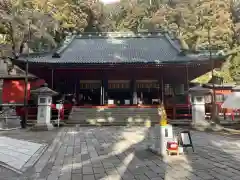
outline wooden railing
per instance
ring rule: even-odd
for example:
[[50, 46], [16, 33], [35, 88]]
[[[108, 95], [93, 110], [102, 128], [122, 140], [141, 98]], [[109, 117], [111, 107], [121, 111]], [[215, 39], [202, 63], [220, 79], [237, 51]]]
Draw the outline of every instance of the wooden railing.
[[[30, 125], [35, 124], [37, 119], [37, 114], [38, 108], [36, 107], [28, 107], [27, 114], [27, 124]], [[70, 115], [71, 107], [69, 110], [69, 108], [67, 109], [63, 109], [60, 114], [60, 120], [63, 120], [68, 119], [69, 113]], [[51, 121], [57, 120], [58, 118], [58, 111], [55, 107], [54, 104], [51, 110]], [[23, 107], [19, 107], [16, 111], [18, 116], [20, 116], [20, 118], [24, 118], [25, 114], [25, 111]]]

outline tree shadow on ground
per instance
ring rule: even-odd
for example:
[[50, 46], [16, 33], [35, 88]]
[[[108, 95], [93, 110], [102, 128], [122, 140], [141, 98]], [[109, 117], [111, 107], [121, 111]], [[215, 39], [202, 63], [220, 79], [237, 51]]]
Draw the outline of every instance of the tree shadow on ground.
[[[87, 138], [85, 133], [86, 144], [88, 144], [88, 138], [91, 142], [95, 141], [96, 143], [93, 148], [90, 146], [88, 146], [88, 152], [84, 153], [84, 149], [81, 149], [81, 158], [76, 158], [82, 160], [79, 162], [73, 163], [72, 170], [72, 179], [80, 177], [92, 179], [94, 175], [95, 179], [113, 179], [115, 180], [122, 179], [142, 179], [152, 179], [154, 178], [159, 179], [164, 176], [165, 172], [165, 163], [157, 156], [150, 152], [146, 150], [147, 146], [148, 138], [146, 134], [148, 134], [148, 129], [144, 128], [130, 127], [129, 128], [123, 127], [117, 127], [113, 128], [101, 128], [93, 130], [94, 136], [90, 134]], [[98, 153], [94, 159], [95, 150]], [[100, 133], [95, 131], [103, 131]], [[66, 166], [62, 168], [66, 170]], [[105, 137], [101, 137], [102, 134]]]
[[[240, 175], [240, 160], [238, 156], [240, 151], [238, 150], [240, 145], [239, 139], [209, 134], [202, 132], [192, 132], [192, 138], [196, 152], [192, 153], [190, 148], [185, 155], [179, 156], [171, 156], [162, 158], [148, 151], [147, 148], [149, 140], [147, 136], [149, 129], [136, 127], [96, 127], [92, 128], [86, 127], [78, 128], [66, 128], [66, 132], [62, 139], [59, 140], [60, 144], [51, 156], [45, 166], [40, 173], [36, 173], [36, 168], [32, 167], [27, 175], [29, 180], [51, 179], [66, 180], [75, 180], [84, 179], [89, 180], [93, 179], [102, 180], [118, 179], [145, 180], [171, 180], [175, 179], [180, 180], [187, 179], [192, 180], [197, 179], [201, 180], [206, 179], [217, 179], [221, 180], [228, 179], [239, 179]], [[175, 128], [176, 133], [184, 129]]]
[[240, 178], [240, 166], [239, 168], [240, 160], [240, 149], [239, 151], [240, 143], [239, 136], [238, 138], [228, 137], [230, 136], [215, 135], [208, 133], [198, 132], [194, 132], [193, 138], [198, 142], [195, 146], [196, 152], [192, 155], [188, 154], [186, 157], [191, 167], [191, 173], [192, 173], [191, 177], [195, 178], [195, 176], [207, 179], [217, 179], [221, 180], [228, 179], [232, 179], [232, 180]]
[[240, 175], [240, 169], [239, 165], [240, 163], [240, 159], [238, 156], [240, 152], [239, 148], [240, 144], [239, 136], [238, 138], [234, 138], [202, 132], [192, 131], [192, 136], [195, 152], [192, 152], [192, 149], [190, 147], [187, 151], [181, 158], [176, 161], [170, 162], [168, 164], [171, 168], [166, 170], [167, 174], [169, 173], [173, 178], [178, 179], [185, 179], [187, 178], [192, 180], [213, 179], [226, 180], [235, 179], [239, 179]]

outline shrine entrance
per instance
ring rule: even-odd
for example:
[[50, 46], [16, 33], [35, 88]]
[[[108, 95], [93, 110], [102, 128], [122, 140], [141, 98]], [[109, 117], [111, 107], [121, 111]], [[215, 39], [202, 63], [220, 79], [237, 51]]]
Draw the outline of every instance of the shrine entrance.
[[77, 105], [100, 105], [101, 103], [101, 90], [102, 82], [99, 80], [93, 80], [89, 81], [81, 80], [80, 82], [80, 86], [79, 90], [76, 94], [77, 98], [76, 96]]
[[105, 104], [110, 104], [110, 105], [114, 104], [119, 105], [130, 105], [132, 100], [132, 94], [131, 81], [129, 80], [109, 80], [108, 83], [106, 90], [106, 97]]
[[161, 93], [163, 88], [161, 86], [159, 81], [157, 80], [137, 80], [136, 82], [136, 86], [137, 96], [140, 101], [140, 103], [147, 105], [156, 105], [161, 103], [162, 98], [163, 99], [162, 95], [164, 95]]

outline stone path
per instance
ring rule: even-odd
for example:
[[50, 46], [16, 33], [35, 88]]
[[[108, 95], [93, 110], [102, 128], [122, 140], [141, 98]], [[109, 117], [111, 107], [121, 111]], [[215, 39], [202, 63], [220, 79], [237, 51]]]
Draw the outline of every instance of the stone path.
[[52, 131], [38, 132], [32, 131], [29, 129], [15, 129], [17, 130], [5, 131], [0, 131], [0, 137], [2, 136], [11, 138], [15, 139], [24, 140], [31, 142], [43, 144], [51, 144], [53, 140], [56, 136], [58, 132], [58, 129], [56, 129]]
[[1, 166], [0, 167], [0, 179], [2, 180], [6, 180], [15, 179], [20, 176], [19, 175], [19, 174], [15, 172], [8, 168]]
[[184, 156], [176, 157], [173, 156], [162, 159], [150, 152], [146, 151], [147, 142], [147, 129], [138, 127], [81, 127], [79, 128], [62, 128], [48, 149], [34, 166], [29, 168], [21, 177], [10, 178], [12, 180], [16, 179], [41, 180], [116, 180], [122, 179], [125, 180], [192, 180], [240, 180], [240, 138], [233, 138], [197, 132], [192, 132], [192, 137], [196, 150], [195, 154], [189, 150], [189, 153]]
[[4, 163], [14, 169], [18, 171], [21, 171], [27, 163], [33, 162], [31, 164], [33, 165], [34, 163], [41, 154], [41, 153], [46, 145], [42, 144], [34, 143], [26, 141], [20, 140], [15, 139], [7, 137], [0, 137], [0, 162]]
[[[7, 131], [0, 131], [0, 137], [5, 137], [12, 138], [16, 140], [22, 140], [35, 143], [44, 144], [48, 144], [50, 145], [58, 132], [58, 129], [54, 130], [55, 131], [41, 132], [35, 132], [31, 131], [28, 129], [15, 129], [17, 130]], [[8, 165], [2, 162], [0, 162], [0, 180], [7, 180], [11, 179], [12, 180], [19, 179], [19, 176], [21, 175], [21, 171], [19, 175], [19, 172], [16, 173], [16, 169], [12, 170]], [[30, 158], [30, 159], [21, 170], [24, 171], [30, 167], [32, 167], [36, 160], [39, 158], [38, 155], [40, 156], [41, 155], [41, 151], [44, 151], [44, 146], [43, 149], [40, 148], [35, 155]], [[26, 175], [22, 176], [23, 177]]]

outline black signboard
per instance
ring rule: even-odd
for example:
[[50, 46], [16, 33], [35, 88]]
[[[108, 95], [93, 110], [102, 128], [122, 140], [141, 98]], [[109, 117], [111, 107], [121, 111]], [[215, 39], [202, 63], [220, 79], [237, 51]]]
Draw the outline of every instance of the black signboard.
[[191, 147], [194, 153], [194, 149], [191, 136], [190, 131], [183, 131], [179, 133], [178, 140], [179, 146], [182, 146], [184, 148]]
[[96, 82], [98, 83], [81, 83], [80, 81], [80, 88], [83, 89], [97, 89], [101, 87], [101, 83]]
[[159, 83], [155, 82], [138, 82], [136, 83], [137, 89], [153, 89], [160, 88]]
[[127, 82], [121, 83], [122, 82], [118, 83], [114, 83], [110, 82], [109, 84], [108, 82], [108, 89], [129, 89], [130, 88], [130, 84], [128, 82], [126, 83]]

